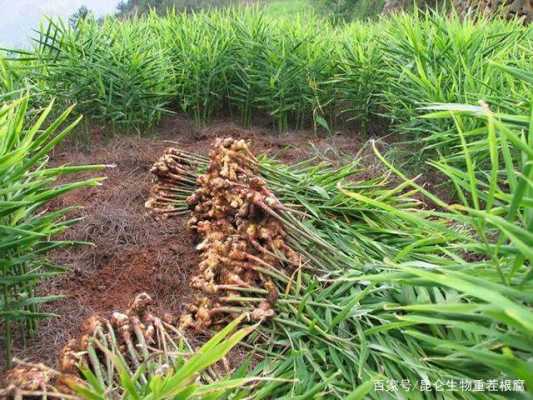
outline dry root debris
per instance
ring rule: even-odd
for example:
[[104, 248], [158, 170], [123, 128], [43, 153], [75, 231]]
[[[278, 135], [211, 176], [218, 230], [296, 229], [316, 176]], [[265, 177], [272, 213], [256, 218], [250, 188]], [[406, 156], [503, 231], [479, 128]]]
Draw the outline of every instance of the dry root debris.
[[[271, 277], [283, 270], [300, 264], [300, 256], [286, 244], [286, 234], [279, 216], [283, 206], [267, 186], [265, 181], [259, 176], [258, 163], [245, 141], [227, 138], [216, 140], [209, 155], [207, 172], [197, 177], [195, 181], [196, 191], [185, 200], [182, 194], [191, 191], [190, 181], [195, 175], [191, 157], [176, 149], [168, 149], [152, 169], [158, 180], [147, 203], [147, 207], [154, 213], [167, 217], [183, 210], [178, 204], [185, 204], [192, 213], [187, 227], [199, 237], [197, 249], [200, 253], [201, 260], [197, 274], [191, 279], [190, 285], [199, 291], [195, 301], [187, 307], [189, 312], [181, 316], [179, 325], [182, 329], [190, 327], [201, 330], [222, 321], [226, 316], [250, 310], [252, 319], [260, 320], [274, 316], [273, 306], [278, 296], [276, 287]], [[264, 294], [258, 306], [252, 310], [235, 307], [241, 292]]]
[[0, 398], [27, 398], [32, 397], [41, 398], [45, 392], [49, 397], [60, 397], [65, 395], [75, 397], [72, 388], [75, 384], [82, 386], [83, 382], [80, 376], [80, 370], [89, 369], [96, 375], [108, 380], [116, 379], [113, 373], [113, 364], [110, 357], [114, 354], [120, 354], [125, 363], [134, 371], [143, 361], [169, 347], [167, 343], [173, 340], [168, 331], [169, 324], [149, 312], [149, 307], [152, 302], [151, 296], [143, 292], [135, 297], [126, 312], [114, 312], [109, 320], [95, 315], [86, 320], [82, 326], [82, 334], [80, 338], [70, 340], [60, 353], [59, 360], [59, 367], [57, 371], [42, 364], [32, 364], [17, 360], [18, 366], [7, 373], [5, 380], [5, 389], [0, 390]]

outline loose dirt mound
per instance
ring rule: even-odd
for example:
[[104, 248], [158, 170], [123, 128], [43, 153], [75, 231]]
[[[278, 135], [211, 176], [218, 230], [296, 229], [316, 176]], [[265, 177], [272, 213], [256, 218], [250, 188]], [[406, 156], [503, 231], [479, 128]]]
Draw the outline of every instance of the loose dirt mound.
[[116, 164], [116, 168], [105, 171], [107, 179], [101, 188], [75, 192], [63, 198], [51, 207], [70, 206], [83, 206], [74, 213], [85, 218], [66, 233], [66, 239], [89, 241], [97, 246], [78, 246], [55, 252], [53, 260], [69, 267], [69, 272], [42, 285], [40, 289], [42, 294], [64, 294], [66, 299], [43, 306], [44, 310], [59, 316], [42, 322], [37, 335], [25, 348], [14, 349], [17, 357], [45, 363], [57, 367], [57, 355], [68, 339], [79, 335], [80, 323], [96, 312], [107, 317], [113, 310], [125, 308], [135, 295], [143, 291], [149, 293], [155, 300], [155, 311], [162, 315], [166, 312], [181, 314], [183, 307], [191, 298], [188, 280], [199, 263], [190, 234], [185, 225], [187, 217], [161, 223], [148, 216], [144, 207], [152, 182], [150, 167], [172, 140], [185, 150], [206, 155], [213, 138], [227, 136], [251, 140], [257, 153], [264, 152], [275, 154], [284, 161], [294, 161], [318, 152], [330, 156], [335, 156], [340, 151], [353, 154], [362, 147], [353, 136], [344, 135], [320, 138], [313, 134], [301, 132], [276, 136], [264, 130], [245, 130], [228, 123], [220, 123], [198, 131], [179, 120], [167, 122], [158, 138], [119, 137], [106, 141], [99, 136], [84, 150], [71, 143], [53, 155], [54, 164], [72, 164], [95, 163]]

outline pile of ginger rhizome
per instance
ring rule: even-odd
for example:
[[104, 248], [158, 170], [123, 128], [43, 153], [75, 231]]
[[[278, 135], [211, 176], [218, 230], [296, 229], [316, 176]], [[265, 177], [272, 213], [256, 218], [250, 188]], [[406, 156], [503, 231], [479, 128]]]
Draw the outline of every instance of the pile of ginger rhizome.
[[[189, 283], [195, 291], [195, 300], [187, 306], [188, 311], [180, 317], [179, 328], [201, 330], [228, 320], [244, 312], [248, 312], [252, 320], [259, 321], [274, 316], [274, 304], [278, 296], [276, 278], [289, 275], [302, 263], [301, 257], [287, 245], [286, 232], [278, 215], [286, 209], [269, 189], [265, 181], [259, 174], [259, 163], [244, 140], [226, 139], [216, 139], [207, 159], [171, 148], [154, 164], [152, 171], [158, 179], [146, 204], [153, 214], [166, 219], [185, 212], [191, 213], [186, 226], [197, 236], [200, 259], [199, 268]], [[243, 306], [241, 299], [254, 295], [256, 304], [252, 306]]]

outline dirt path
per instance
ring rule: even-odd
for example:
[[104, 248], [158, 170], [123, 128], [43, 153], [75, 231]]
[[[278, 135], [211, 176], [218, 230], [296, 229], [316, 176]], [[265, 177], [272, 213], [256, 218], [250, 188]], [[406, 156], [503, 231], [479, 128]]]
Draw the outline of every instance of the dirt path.
[[103, 140], [99, 132], [85, 148], [71, 144], [56, 151], [53, 157], [53, 164], [84, 164], [95, 163], [116, 164], [116, 168], [105, 171], [107, 179], [100, 188], [71, 193], [55, 203], [52, 207], [83, 206], [75, 214], [85, 219], [66, 232], [65, 239], [93, 242], [96, 246], [77, 246], [55, 252], [51, 257], [58, 263], [68, 266], [69, 271], [60, 277], [45, 282], [40, 288], [41, 294], [63, 294], [65, 299], [44, 306], [44, 311], [56, 313], [58, 317], [43, 321], [37, 335], [24, 347], [19, 345], [15, 352], [17, 357], [56, 365], [57, 354], [69, 338], [78, 335], [81, 323], [93, 313], [108, 314], [117, 309], [124, 309], [137, 293], [145, 290], [154, 298], [160, 313], [179, 314], [191, 295], [188, 285], [188, 278], [197, 264], [193, 240], [182, 219], [158, 223], [146, 214], [144, 207], [152, 181], [149, 169], [165, 148], [172, 145], [168, 141], [175, 142], [174, 146], [206, 154], [214, 137], [230, 136], [252, 140], [254, 152], [269, 152], [286, 161], [295, 161], [316, 152], [335, 154], [341, 151], [354, 155], [361, 146], [353, 134], [321, 138], [309, 131], [280, 135], [261, 129], [241, 129], [230, 123], [218, 123], [197, 131], [183, 120], [175, 119], [166, 122], [160, 129], [159, 135], [153, 138], [121, 137]]

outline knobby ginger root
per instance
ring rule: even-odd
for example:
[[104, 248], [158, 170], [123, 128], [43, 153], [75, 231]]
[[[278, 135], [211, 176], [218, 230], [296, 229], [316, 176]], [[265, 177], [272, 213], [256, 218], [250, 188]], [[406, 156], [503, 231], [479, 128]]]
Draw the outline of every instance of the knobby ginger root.
[[[258, 307], [248, 310], [252, 319], [261, 320], [272, 317], [274, 313], [273, 307], [277, 297], [277, 290], [267, 271], [280, 271], [300, 263], [300, 256], [287, 246], [283, 225], [274, 214], [284, 208], [259, 175], [258, 163], [245, 141], [227, 138], [216, 140], [209, 155], [209, 162], [206, 173], [196, 178], [197, 190], [185, 200], [191, 212], [187, 227], [198, 236], [201, 242], [196, 246], [201, 256], [198, 271], [189, 284], [199, 292], [194, 302], [180, 319], [180, 328], [204, 329], [244, 309], [225, 304], [228, 298], [238, 295], [238, 288], [253, 288], [266, 289], [268, 295], [260, 302]], [[175, 168], [171, 165], [166, 168], [158, 167], [157, 171]], [[180, 153], [177, 149], [166, 153]]]
[[[109, 319], [96, 315], [89, 318], [81, 325], [82, 334], [79, 338], [70, 340], [60, 353], [58, 371], [41, 364], [32, 364], [17, 360], [17, 366], [6, 374], [5, 381], [5, 389], [0, 389], [0, 396], [19, 398], [30, 396], [37, 398], [42, 396], [30, 394], [43, 392], [58, 395], [63, 394], [75, 397], [72, 388], [74, 384], [83, 385], [79, 369], [89, 369], [94, 374], [104, 379], [117, 379], [113, 372], [114, 368], [111, 358], [112, 353], [120, 353], [122, 358], [130, 369], [134, 370], [139, 367], [141, 363], [153, 356], [163, 353], [168, 350], [177, 350], [170, 347], [171, 337], [167, 329], [169, 325], [148, 310], [153, 301], [151, 297], [144, 292], [135, 297], [125, 312], [114, 312]], [[176, 319], [167, 315], [165, 319]], [[176, 336], [175, 328], [171, 333]]]

